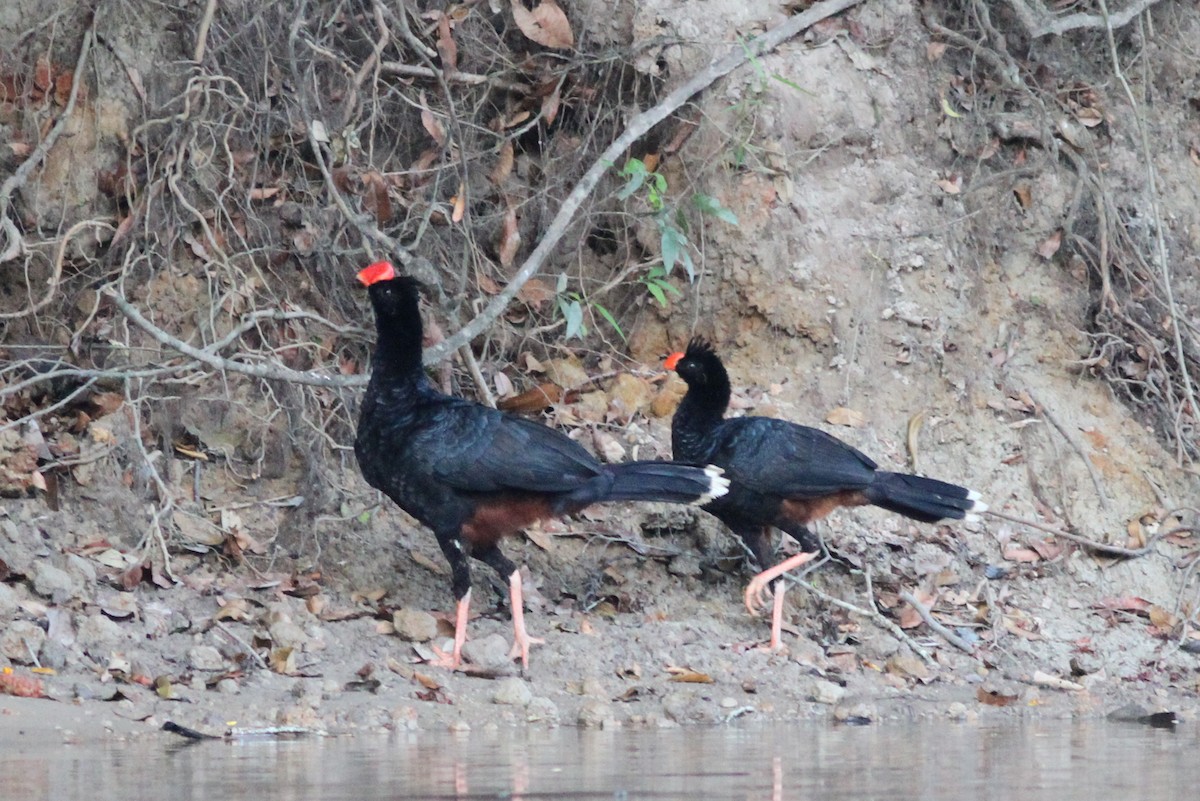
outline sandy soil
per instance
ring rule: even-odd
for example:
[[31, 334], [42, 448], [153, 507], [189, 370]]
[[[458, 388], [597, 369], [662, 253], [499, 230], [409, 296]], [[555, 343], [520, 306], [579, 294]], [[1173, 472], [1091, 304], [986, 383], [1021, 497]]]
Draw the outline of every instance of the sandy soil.
[[[1124, 559], [1004, 518], [956, 526], [915, 526], [874, 508], [837, 513], [820, 529], [831, 557], [806, 577], [818, 591], [792, 590], [784, 654], [758, 651], [767, 627], [740, 604], [749, 570], [736, 544], [714, 521], [693, 510], [609, 507], [539, 529], [506, 550], [530, 570], [530, 630], [545, 639], [525, 676], [506, 660], [509, 615], [493, 577], [477, 569], [468, 673], [427, 668], [421, 657], [448, 634], [449, 582], [433, 537], [364, 486], [345, 452], [314, 483], [302, 451], [260, 449], [252, 476], [230, 463], [163, 456], [163, 475], [180, 492], [168, 569], [155, 551], [146, 570], [133, 558], [146, 531], [146, 491], [128, 405], [95, 414], [91, 445], [112, 447], [59, 481], [57, 512], [43, 496], [5, 500], [0, 515], [0, 663], [27, 681], [40, 680], [47, 700], [0, 698], [0, 733], [106, 737], [155, 732], [168, 720], [218, 735], [231, 726], [305, 726], [337, 733], [524, 725], [675, 726], [737, 719], [879, 721], [930, 718], [1098, 717], [1130, 704], [1196, 718], [1198, 682], [1191, 531], [1155, 540], [1145, 555]], [[709, 121], [663, 169], [671, 186], [688, 184], [696, 164], [721, 164], [737, 144], [753, 156], [747, 168], [709, 170], [704, 184], [740, 221], [703, 231], [703, 278], [665, 313], [646, 307], [632, 328], [630, 348], [646, 391], [631, 414], [605, 417], [614, 384], [549, 416], [596, 446], [613, 441], [627, 455], [667, 454], [670, 402], [683, 388], [657, 370], [656, 357], [698, 331], [714, 339], [736, 379], [738, 410], [823, 426], [890, 469], [916, 471], [978, 488], [995, 510], [1094, 541], [1133, 548], [1193, 518], [1167, 514], [1193, 501], [1196, 475], [1179, 469], [1149, 420], [1077, 366], [1089, 352], [1090, 287], [1066, 265], [1037, 255], [1072, 203], [1075, 179], [1046, 153], [1009, 142], [979, 159], [971, 120], [944, 114], [938, 96], [954, 84], [958, 62], [937, 50], [913, 3], [865, 3], [846, 25], [789, 44], [707, 93], [701, 107]], [[643, 0], [621, 18], [636, 39], [682, 18], [673, 33], [709, 46], [661, 53], [673, 76], [695, 67], [698, 56], [778, 21], [777, 3], [707, 3], [705, 15], [679, 15], [679, 2]], [[252, 397], [224, 406], [199, 392], [180, 401], [194, 437], [242, 455], [247, 431], [271, 439]], [[1143, 173], [1122, 95], [1105, 96], [1110, 191], [1124, 203], [1142, 203]], [[1192, 173], [1160, 186], [1174, 245], [1184, 249], [1200, 227], [1194, 170], [1183, 138], [1164, 138], [1162, 156]], [[1196, 132], [1194, 112], [1178, 92], [1159, 105], [1152, 126]], [[900, 593], [916, 593], [974, 652], [964, 653], [922, 622]], [[1200, 26], [1200, 13], [1170, 2], [1178, 45]], [[1165, 67], [1146, 76], [1151, 85], [1174, 74]], [[581, 349], [583, 368], [603, 372]]]

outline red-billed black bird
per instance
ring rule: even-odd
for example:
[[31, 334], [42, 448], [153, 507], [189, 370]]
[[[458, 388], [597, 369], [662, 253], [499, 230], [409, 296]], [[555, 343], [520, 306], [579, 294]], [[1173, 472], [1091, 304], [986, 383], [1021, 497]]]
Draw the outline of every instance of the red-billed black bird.
[[[812, 559], [820, 545], [806, 526], [837, 508], [872, 504], [928, 524], [945, 519], [977, 519], [970, 513], [985, 510], [978, 493], [956, 485], [914, 475], [883, 471], [869, 457], [825, 432], [782, 420], [760, 417], [724, 418], [732, 393], [727, 371], [710, 343], [701, 338], [693, 338], [684, 352], [670, 354], [663, 366], [677, 372], [689, 387], [672, 420], [672, 456], [676, 459], [721, 466], [731, 483], [730, 492], [704, 507], [744, 540], [763, 571], [754, 577], [745, 591], [745, 602], [752, 615], [763, 602], [764, 588], [785, 572]], [[772, 526], [796, 538], [804, 552], [773, 566]], [[770, 649], [780, 645], [784, 585], [775, 582]]]
[[469, 556], [484, 561], [509, 581], [514, 637], [512, 657], [519, 655], [527, 668], [531, 639], [524, 628], [520, 571], [498, 548], [501, 538], [541, 519], [574, 513], [593, 503], [612, 501], [660, 501], [701, 505], [725, 493], [729, 486], [720, 469], [652, 460], [605, 466], [564, 433], [436, 390], [422, 368], [422, 326], [418, 306], [418, 281], [397, 274], [390, 263], [379, 261], [356, 275], [368, 289], [376, 317], [377, 337], [371, 376], [362, 404], [355, 445], [356, 458], [365, 480], [434, 532], [452, 570], [452, 584], [457, 603], [453, 655], [442, 660], [445, 666], [458, 667], [465, 639], [471, 588]]

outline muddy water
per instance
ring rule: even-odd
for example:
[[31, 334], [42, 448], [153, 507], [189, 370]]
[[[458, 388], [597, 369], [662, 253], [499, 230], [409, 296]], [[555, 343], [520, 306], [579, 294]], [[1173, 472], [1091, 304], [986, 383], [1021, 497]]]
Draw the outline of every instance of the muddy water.
[[297, 801], [359, 801], [417, 799], [663, 799], [763, 801], [813, 799], [958, 801], [1003, 800], [1194, 799], [1200, 796], [1200, 737], [1188, 723], [1173, 731], [1126, 724], [1053, 725], [995, 728], [945, 724], [914, 726], [677, 729], [651, 732], [584, 732], [567, 729], [525, 732], [402, 735], [391, 738], [238, 743], [161, 740], [93, 746], [27, 742], [0, 728], [0, 797], [6, 801], [90, 801], [287, 799]]

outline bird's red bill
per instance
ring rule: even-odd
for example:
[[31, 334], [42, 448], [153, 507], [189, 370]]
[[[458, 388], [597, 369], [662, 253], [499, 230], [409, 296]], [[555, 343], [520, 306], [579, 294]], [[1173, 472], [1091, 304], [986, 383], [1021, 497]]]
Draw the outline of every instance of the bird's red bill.
[[357, 279], [365, 286], [370, 286], [380, 281], [391, 280], [396, 277], [396, 273], [392, 263], [385, 261], [381, 261], [372, 264], [357, 273]]
[[675, 370], [679, 362], [684, 356], [684, 352], [676, 352], [669, 355], [663, 362], [664, 367], [668, 370]]

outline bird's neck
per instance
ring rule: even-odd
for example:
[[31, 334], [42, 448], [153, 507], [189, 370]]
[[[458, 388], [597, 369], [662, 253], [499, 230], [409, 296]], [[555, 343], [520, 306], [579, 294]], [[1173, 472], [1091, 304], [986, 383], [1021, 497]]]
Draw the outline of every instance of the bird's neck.
[[731, 387], [728, 376], [723, 366], [719, 365], [708, 374], [706, 384], [690, 386], [674, 415], [672, 430], [673, 457], [677, 459], [690, 459], [703, 458], [701, 451], [707, 433], [720, 424], [727, 410], [731, 395]]
[[417, 304], [414, 300], [410, 309], [405, 309], [403, 314], [389, 320], [378, 320], [377, 325], [377, 344], [372, 360], [372, 373], [381, 376], [387, 376], [393, 381], [408, 379], [418, 381], [424, 378], [422, 358], [423, 331]]

